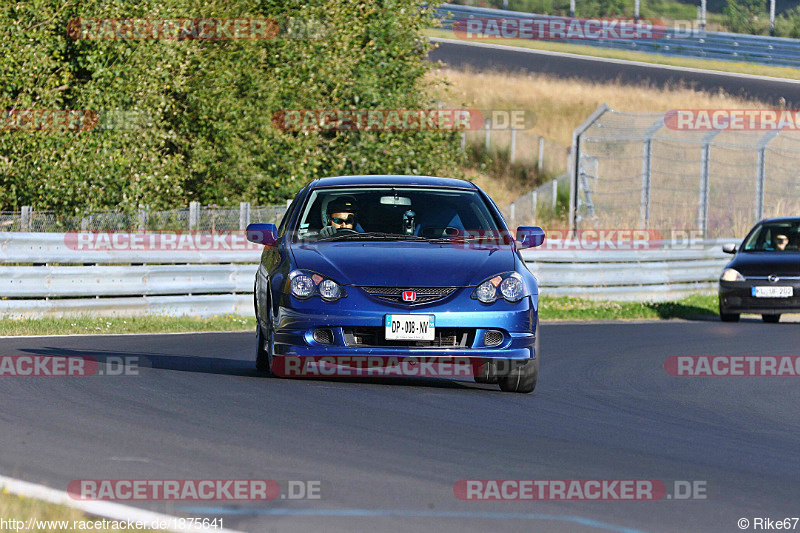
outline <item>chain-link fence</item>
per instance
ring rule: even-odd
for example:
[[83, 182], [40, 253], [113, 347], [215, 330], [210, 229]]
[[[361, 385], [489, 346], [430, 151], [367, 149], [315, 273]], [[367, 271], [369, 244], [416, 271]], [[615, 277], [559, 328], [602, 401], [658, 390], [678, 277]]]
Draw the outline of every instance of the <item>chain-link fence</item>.
[[727, 128], [676, 128], [674, 118], [659, 114], [646, 114], [619, 112], [603, 107], [584, 124], [584, 131], [576, 130], [577, 171], [572, 171], [573, 205], [572, 223], [578, 229], [622, 228], [662, 229], [694, 231], [705, 237], [742, 237], [755, 222], [766, 217], [800, 214], [800, 181], [797, 168], [800, 163], [800, 132], [765, 128], [760, 131], [746, 131]]
[[187, 229], [212, 232], [237, 230], [246, 228], [247, 224], [257, 222], [278, 224], [286, 210], [286, 206], [279, 205], [265, 206], [252, 206], [247, 202], [242, 202], [239, 207], [202, 206], [194, 202], [186, 208], [160, 211], [151, 210], [144, 206], [133, 212], [108, 211], [91, 213], [79, 216], [62, 215], [48, 211], [36, 211], [27, 206], [16, 212], [0, 212], [0, 231], [13, 232], [46, 232], [93, 231], [172, 230]]

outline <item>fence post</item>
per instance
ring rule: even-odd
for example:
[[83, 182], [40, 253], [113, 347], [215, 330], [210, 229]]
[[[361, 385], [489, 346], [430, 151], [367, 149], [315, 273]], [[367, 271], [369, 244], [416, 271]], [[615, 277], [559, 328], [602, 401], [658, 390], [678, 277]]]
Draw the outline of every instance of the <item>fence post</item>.
[[466, 151], [466, 133], [467, 132], [463, 131], [461, 133], [461, 141], [460, 148], [461, 146], [461, 151], [464, 152]]
[[708, 237], [708, 227], [709, 199], [710, 182], [709, 175], [710, 151], [710, 144], [713, 139], [721, 130], [712, 130], [704, 136], [702, 141], [701, 162], [701, 175], [699, 195], [698, 222], [699, 229], [704, 240]]
[[774, 130], [768, 132], [760, 138], [757, 145], [758, 149], [756, 184], [756, 195], [755, 220], [758, 221], [763, 218], [765, 190], [765, 167], [766, 147], [771, 140], [779, 134], [780, 130]]
[[240, 202], [239, 225], [239, 230], [245, 230], [250, 222], [250, 202]]
[[640, 226], [645, 229], [649, 229], [650, 215], [650, 199], [651, 181], [652, 139], [657, 132], [664, 124], [663, 115], [647, 129], [644, 134], [643, 152], [642, 159], [642, 185], [640, 201]]
[[538, 153], [537, 169], [540, 173], [543, 167], [544, 149], [544, 137], [539, 136], [538, 149]]
[[137, 212], [137, 226], [138, 230], [144, 232], [147, 228], [148, 221], [149, 217], [149, 205], [139, 204]]
[[515, 203], [513, 201], [510, 205], [510, 214], [511, 224], [512, 228], [516, 227]]
[[485, 148], [488, 153], [490, 146], [491, 119], [486, 119], [485, 124]]
[[190, 202], [189, 211], [189, 229], [192, 230], [197, 229], [199, 225], [199, 220], [200, 202]]
[[552, 207], [554, 212], [555, 212], [557, 204], [558, 185], [557, 181], [559, 180], [553, 178], [552, 183]]
[[30, 231], [32, 208], [31, 206], [21, 206], [21, 232], [28, 232]]
[[516, 129], [512, 128], [511, 130], [511, 134], [510, 157], [510, 162], [513, 163], [515, 159], [516, 141]]
[[578, 200], [578, 175], [580, 171], [579, 159], [580, 157], [580, 136], [587, 130], [606, 112], [612, 110], [605, 102], [596, 110], [577, 128], [573, 131], [570, 155], [570, 193], [569, 218], [570, 230], [573, 232], [577, 230], [578, 220], [577, 206]]

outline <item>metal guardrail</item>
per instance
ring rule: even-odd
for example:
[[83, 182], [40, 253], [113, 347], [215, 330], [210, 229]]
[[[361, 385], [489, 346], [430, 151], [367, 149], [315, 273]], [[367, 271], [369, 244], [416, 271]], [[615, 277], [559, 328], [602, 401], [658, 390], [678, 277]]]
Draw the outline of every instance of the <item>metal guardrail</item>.
[[[747, 62], [765, 65], [795, 67], [800, 66], [800, 40], [794, 39], [686, 29], [665, 28], [665, 34], [661, 39], [645, 40], [617, 39], [611, 40], [580, 40], [577, 44], [608, 48], [651, 53], [663, 55]], [[543, 18], [554, 19], [559, 17], [494, 9], [444, 4], [437, 9], [437, 14], [445, 29], [452, 29], [453, 22], [460, 19], [475, 18]]]
[[720, 250], [724, 243], [739, 243], [734, 239], [715, 239], [694, 242], [685, 249], [680, 249], [681, 243], [667, 241], [661, 242], [661, 248], [652, 250], [547, 250], [531, 249], [523, 251], [522, 255], [528, 267], [538, 280], [541, 294], [551, 296], [569, 296], [596, 299], [639, 301], [661, 301], [678, 299], [699, 291], [711, 291], [717, 288], [718, 279], [725, 264], [732, 258]]
[[[65, 248], [65, 234], [41, 233], [0, 233], [0, 317], [33, 317], [90, 314], [97, 316], [176, 315], [209, 316], [223, 314], [249, 315], [253, 312], [252, 287], [260, 252], [251, 250], [217, 252], [163, 251], [156, 254], [137, 252], [81, 252]], [[721, 239], [692, 243], [695, 249], [676, 249], [676, 243], [664, 241], [657, 250], [546, 250], [534, 249], [523, 251], [523, 258], [540, 282], [540, 294], [616, 300], [671, 300], [701, 290], [713, 290], [724, 263], [731, 257], [721, 253], [721, 245], [735, 240]], [[13, 263], [41, 263], [43, 266], [18, 266]], [[140, 264], [144, 262], [173, 264]], [[126, 266], [119, 263], [139, 263]]]

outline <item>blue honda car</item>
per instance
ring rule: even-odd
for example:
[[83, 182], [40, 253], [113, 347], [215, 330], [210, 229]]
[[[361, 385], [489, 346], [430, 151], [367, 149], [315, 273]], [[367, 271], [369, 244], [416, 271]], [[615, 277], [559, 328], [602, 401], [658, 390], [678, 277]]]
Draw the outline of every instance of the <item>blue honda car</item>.
[[265, 245], [255, 282], [255, 310], [257, 321], [256, 367], [262, 371], [285, 376], [286, 361], [334, 355], [336, 364], [363, 356], [382, 357], [395, 361], [416, 360], [448, 361], [457, 358], [473, 363], [475, 382], [498, 384], [503, 391], [529, 393], [536, 387], [540, 360], [537, 281], [527, 268], [518, 250], [543, 244], [545, 232], [539, 227], [519, 227], [513, 237], [495, 204], [479, 187], [467, 181], [437, 177], [370, 175], [324, 178], [313, 181], [299, 192], [279, 224], [252, 224], [247, 228], [250, 241]]

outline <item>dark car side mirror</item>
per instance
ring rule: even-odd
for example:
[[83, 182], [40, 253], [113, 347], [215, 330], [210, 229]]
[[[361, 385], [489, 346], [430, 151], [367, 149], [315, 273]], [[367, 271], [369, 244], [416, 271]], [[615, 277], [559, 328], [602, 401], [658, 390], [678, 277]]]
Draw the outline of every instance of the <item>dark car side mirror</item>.
[[522, 249], [525, 248], [537, 247], [544, 243], [545, 237], [545, 233], [543, 229], [539, 227], [526, 227], [522, 226], [517, 228], [516, 236], [518, 243], [518, 248]]
[[272, 247], [277, 241], [277, 228], [275, 224], [269, 223], [254, 223], [248, 225], [246, 229], [247, 235], [247, 240], [254, 243]]
[[722, 250], [724, 253], [731, 254], [735, 254], [737, 250], [736, 249], [736, 245], [732, 243], [727, 243], [722, 246]]

